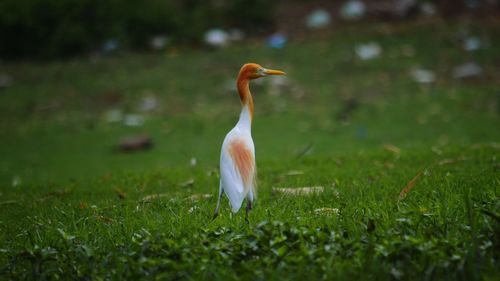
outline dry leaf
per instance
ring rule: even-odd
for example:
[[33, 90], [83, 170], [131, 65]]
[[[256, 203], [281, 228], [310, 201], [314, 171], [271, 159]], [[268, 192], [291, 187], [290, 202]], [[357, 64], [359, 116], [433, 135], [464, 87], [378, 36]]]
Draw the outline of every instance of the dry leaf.
[[179, 184], [179, 186], [184, 187], [193, 186], [195, 181], [194, 182], [194, 178], [193, 180], [192, 178], [188, 180]]
[[62, 197], [70, 193], [70, 191], [69, 189], [65, 189], [63, 190], [58, 190], [47, 193], [37, 200], [38, 201], [42, 202], [52, 197]]
[[274, 188], [271, 190], [275, 193], [279, 193], [287, 195], [309, 195], [315, 193], [321, 193], [325, 190], [323, 186], [315, 186], [313, 187], [309, 187], [289, 188]]
[[442, 150], [436, 147], [432, 147], [431, 150], [432, 151], [436, 154], [438, 155], [442, 155], [443, 151], [442, 153]]
[[478, 143], [471, 145], [471, 148], [474, 149], [479, 149], [483, 147], [490, 147], [494, 149], [500, 149], [500, 143], [492, 142], [488, 143]]
[[126, 198], [126, 193], [119, 188], [116, 188], [114, 189], [120, 199], [122, 199], [122, 200]]
[[412, 190], [416, 183], [416, 182], [418, 179], [423, 173], [423, 171], [420, 171], [410, 180], [404, 189], [400, 192], [399, 197], [400, 200], [406, 197], [407, 193], [408, 193]]
[[395, 167], [393, 163], [389, 162], [385, 162], [384, 165], [385, 167], [389, 169], [393, 169]]
[[163, 194], [154, 194], [146, 196], [139, 201], [142, 202], [150, 202], [156, 199], [163, 198], [163, 197], [167, 197], [170, 195], [166, 193], [161, 193]]
[[386, 144], [382, 147], [384, 147], [384, 149], [395, 154], [399, 155], [401, 153], [401, 149], [391, 144]]
[[3, 205], [13, 204], [17, 204], [18, 202], [15, 200], [9, 200], [1, 202], [0, 201], [0, 206]]
[[101, 180], [105, 182], [111, 179], [112, 177], [112, 173], [110, 173], [108, 172], [101, 176]]
[[98, 220], [102, 221], [106, 223], [112, 223], [116, 221], [113, 218], [101, 215], [97, 215], [96, 213], [95, 218]]
[[458, 157], [460, 158], [452, 159], [445, 159], [441, 160], [438, 164], [440, 165], [444, 165], [457, 163], [457, 162], [466, 160], [466, 158], [462, 157]]
[[291, 170], [286, 173], [282, 175], [284, 176], [295, 176], [304, 174], [304, 172], [299, 170]]
[[213, 196], [212, 194], [194, 194], [186, 198], [187, 199], [194, 201], [198, 201], [200, 200], [209, 198]]

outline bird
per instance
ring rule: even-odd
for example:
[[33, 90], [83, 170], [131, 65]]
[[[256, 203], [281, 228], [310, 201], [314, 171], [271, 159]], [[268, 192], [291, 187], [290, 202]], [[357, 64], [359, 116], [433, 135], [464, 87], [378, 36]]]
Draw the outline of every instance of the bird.
[[251, 80], [271, 75], [286, 75], [286, 73], [280, 70], [267, 69], [256, 63], [245, 63], [240, 70], [236, 82], [237, 89], [242, 107], [238, 122], [233, 129], [229, 131], [225, 137], [221, 148], [220, 165], [220, 178], [219, 193], [216, 208], [214, 212], [213, 219], [218, 216], [222, 197], [224, 193], [229, 200], [232, 212], [237, 213], [241, 207], [243, 200], [247, 197], [247, 202], [245, 218], [248, 222], [248, 214], [256, 197], [256, 175], [255, 148], [251, 133], [252, 123], [254, 112], [254, 105], [252, 96], [249, 85]]

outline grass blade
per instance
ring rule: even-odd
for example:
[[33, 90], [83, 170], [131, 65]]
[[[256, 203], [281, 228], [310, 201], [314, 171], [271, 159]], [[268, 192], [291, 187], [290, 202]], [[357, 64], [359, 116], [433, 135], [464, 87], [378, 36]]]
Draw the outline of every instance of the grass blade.
[[420, 171], [411, 179], [405, 187], [400, 193], [399, 196], [399, 200], [400, 200], [404, 199], [407, 195], [414, 187], [418, 179], [423, 173], [423, 171]]

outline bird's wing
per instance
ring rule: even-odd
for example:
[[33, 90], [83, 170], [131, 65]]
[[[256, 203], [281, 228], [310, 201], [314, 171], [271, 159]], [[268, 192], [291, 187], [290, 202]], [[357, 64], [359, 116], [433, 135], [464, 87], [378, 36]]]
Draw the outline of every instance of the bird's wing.
[[239, 134], [230, 132], [224, 141], [221, 154], [220, 171], [220, 183], [230, 202], [233, 212], [237, 212], [240, 208], [243, 200], [253, 184], [253, 180], [255, 172], [254, 149], [253, 142], [246, 137]]

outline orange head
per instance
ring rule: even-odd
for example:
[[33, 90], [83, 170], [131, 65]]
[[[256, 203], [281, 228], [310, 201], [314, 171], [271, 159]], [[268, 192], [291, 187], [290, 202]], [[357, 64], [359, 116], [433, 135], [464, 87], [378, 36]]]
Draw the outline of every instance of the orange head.
[[253, 100], [249, 88], [249, 80], [251, 80], [270, 75], [285, 75], [285, 72], [278, 70], [267, 69], [263, 67], [258, 64], [252, 63], [248, 63], [243, 65], [239, 73], [237, 81], [237, 87], [241, 102], [245, 105], [248, 105], [250, 113], [251, 119], [253, 116]]
[[254, 63], [247, 63], [242, 66], [239, 73], [238, 80], [251, 80], [270, 75], [285, 75], [286, 73], [282, 71], [278, 70], [267, 69], [258, 64]]

